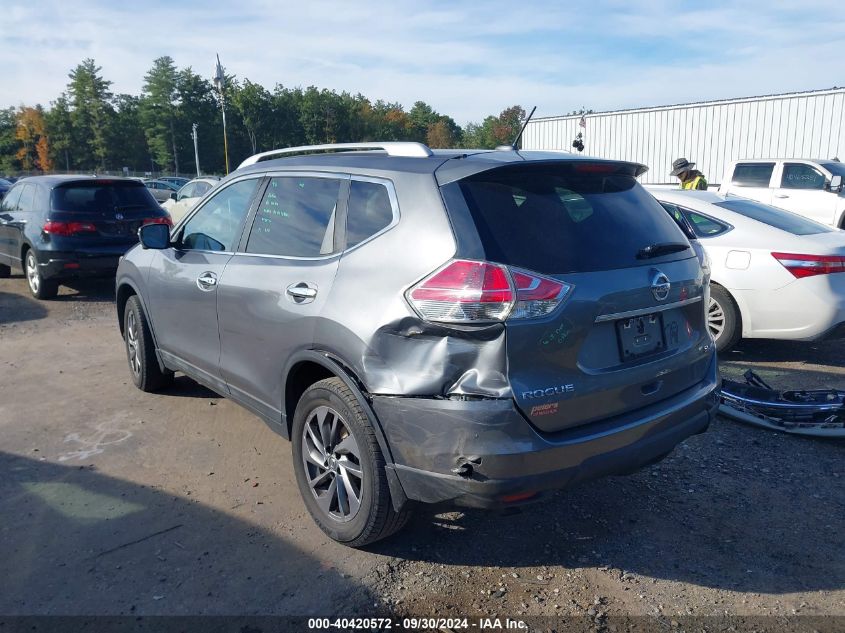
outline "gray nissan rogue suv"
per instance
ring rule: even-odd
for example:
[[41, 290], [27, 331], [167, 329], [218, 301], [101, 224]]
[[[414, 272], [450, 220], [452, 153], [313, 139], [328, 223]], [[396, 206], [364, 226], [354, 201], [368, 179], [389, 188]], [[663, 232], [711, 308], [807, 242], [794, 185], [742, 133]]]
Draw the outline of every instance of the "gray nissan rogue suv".
[[370, 143], [279, 150], [251, 157], [211, 192], [174, 228], [152, 224], [140, 228], [141, 244], [124, 255], [117, 274], [117, 311], [134, 383], [145, 392], [166, 387], [177, 370], [246, 407], [292, 442], [295, 473], [304, 502], [317, 524], [333, 539], [357, 547], [387, 536], [404, 526], [414, 501], [494, 508], [529, 503], [549, 491], [603, 475], [628, 473], [662, 458], [687, 436], [705, 431], [716, 410], [717, 371], [714, 347], [705, 321], [709, 274], [679, 226], [636, 181], [645, 166], [557, 153], [459, 150], [435, 151], [416, 143]]

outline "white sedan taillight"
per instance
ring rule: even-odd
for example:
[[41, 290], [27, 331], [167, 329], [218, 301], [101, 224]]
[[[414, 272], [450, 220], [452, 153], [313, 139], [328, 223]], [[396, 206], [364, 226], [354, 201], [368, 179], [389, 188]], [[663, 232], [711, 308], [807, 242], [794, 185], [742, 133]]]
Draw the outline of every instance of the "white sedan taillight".
[[430, 321], [456, 323], [466, 323], [535, 318], [549, 314], [558, 306], [571, 289], [571, 285], [527, 271], [512, 269], [502, 265], [485, 262], [465, 260], [453, 260], [418, 283], [407, 291], [406, 296], [409, 303], [422, 318]]
[[791, 274], [797, 278], [803, 278], [816, 275], [838, 273], [845, 272], [845, 256], [822, 256], [816, 255], [773, 252], [772, 256], [788, 270]]

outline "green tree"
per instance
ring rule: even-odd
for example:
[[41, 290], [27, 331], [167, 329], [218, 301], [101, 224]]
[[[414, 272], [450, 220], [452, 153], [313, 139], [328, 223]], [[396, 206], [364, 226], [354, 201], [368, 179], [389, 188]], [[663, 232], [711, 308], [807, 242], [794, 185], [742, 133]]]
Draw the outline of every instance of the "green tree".
[[270, 149], [272, 135], [271, 124], [274, 104], [273, 95], [262, 86], [247, 79], [243, 84], [232, 91], [231, 101], [235, 110], [239, 115], [248, 136], [253, 155], [261, 149]]
[[17, 128], [17, 123], [16, 112], [14, 107], [4, 109], [0, 109], [0, 172], [5, 173], [16, 171], [19, 169], [19, 163], [16, 157], [18, 142], [15, 136]]
[[71, 153], [74, 143], [74, 133], [70, 107], [67, 94], [63, 92], [56, 101], [52, 102], [51, 107], [45, 114], [47, 134], [50, 139], [50, 148], [53, 162], [69, 172], [71, 168]]
[[110, 102], [112, 95], [110, 91], [111, 82], [100, 76], [101, 67], [97, 66], [93, 59], [87, 58], [69, 73], [70, 82], [68, 86], [71, 108], [71, 120], [73, 132], [73, 145], [76, 149], [77, 165], [83, 169], [105, 169], [112, 149], [111, 127], [113, 112]]
[[150, 167], [150, 155], [145, 134], [145, 128], [141, 121], [141, 97], [121, 93], [114, 98], [115, 114], [113, 125], [114, 137], [121, 140], [115, 144], [112, 152], [113, 168], [119, 169], [125, 166], [134, 171], [144, 171]]
[[176, 127], [179, 111], [177, 85], [177, 70], [173, 59], [167, 55], [154, 60], [153, 65], [144, 78], [140, 113], [150, 151], [156, 163], [162, 168], [179, 172], [179, 153], [176, 141]]
[[198, 127], [200, 167], [204, 173], [222, 173], [225, 169], [223, 142], [222, 120], [213, 88], [210, 81], [195, 73], [190, 67], [178, 71], [177, 89], [180, 106], [180, 123], [177, 129], [177, 135], [183, 145], [191, 149], [185, 153], [184, 168], [192, 172], [196, 171], [193, 149], [193, 141], [190, 136], [192, 124], [196, 123]]

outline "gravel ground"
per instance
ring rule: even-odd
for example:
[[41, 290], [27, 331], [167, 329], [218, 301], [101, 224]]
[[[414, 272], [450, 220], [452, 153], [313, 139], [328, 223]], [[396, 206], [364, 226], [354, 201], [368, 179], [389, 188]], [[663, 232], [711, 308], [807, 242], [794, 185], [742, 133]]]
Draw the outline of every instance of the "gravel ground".
[[[718, 418], [708, 433], [688, 439], [664, 462], [633, 475], [593, 481], [514, 514], [422, 508], [406, 532], [361, 552], [329, 542], [310, 521], [293, 479], [289, 446], [247, 411], [182, 377], [168, 393], [145, 395], [131, 385], [116, 324], [110, 284], [90, 283], [64, 289], [56, 302], [30, 300], [22, 277], [0, 280], [0, 517], [1, 614], [216, 614], [484, 616], [576, 616], [601, 628], [621, 617], [648, 615], [668, 629], [691, 616], [845, 616], [845, 472], [843, 444], [778, 434]], [[738, 375], [749, 366], [780, 387], [845, 386], [845, 344], [794, 344], [756, 341], [743, 344], [722, 362], [725, 375]], [[538, 619], [538, 628], [557, 628], [553, 619]]]

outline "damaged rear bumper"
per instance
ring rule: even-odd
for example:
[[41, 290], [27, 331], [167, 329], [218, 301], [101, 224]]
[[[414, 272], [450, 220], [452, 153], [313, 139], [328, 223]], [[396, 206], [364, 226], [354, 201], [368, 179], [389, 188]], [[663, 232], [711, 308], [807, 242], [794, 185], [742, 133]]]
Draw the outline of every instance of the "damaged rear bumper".
[[660, 459], [688, 436], [705, 431], [716, 413], [718, 404], [715, 362], [706, 380], [677, 395], [626, 415], [555, 433], [540, 433], [521, 415], [511, 399], [486, 399], [466, 400], [372, 396], [373, 407], [382, 425], [394, 459], [394, 468], [406, 496], [410, 499], [428, 503], [451, 502], [463, 506], [491, 508], [533, 501], [544, 491], [567, 487], [579, 482], [607, 475], [630, 473]]

